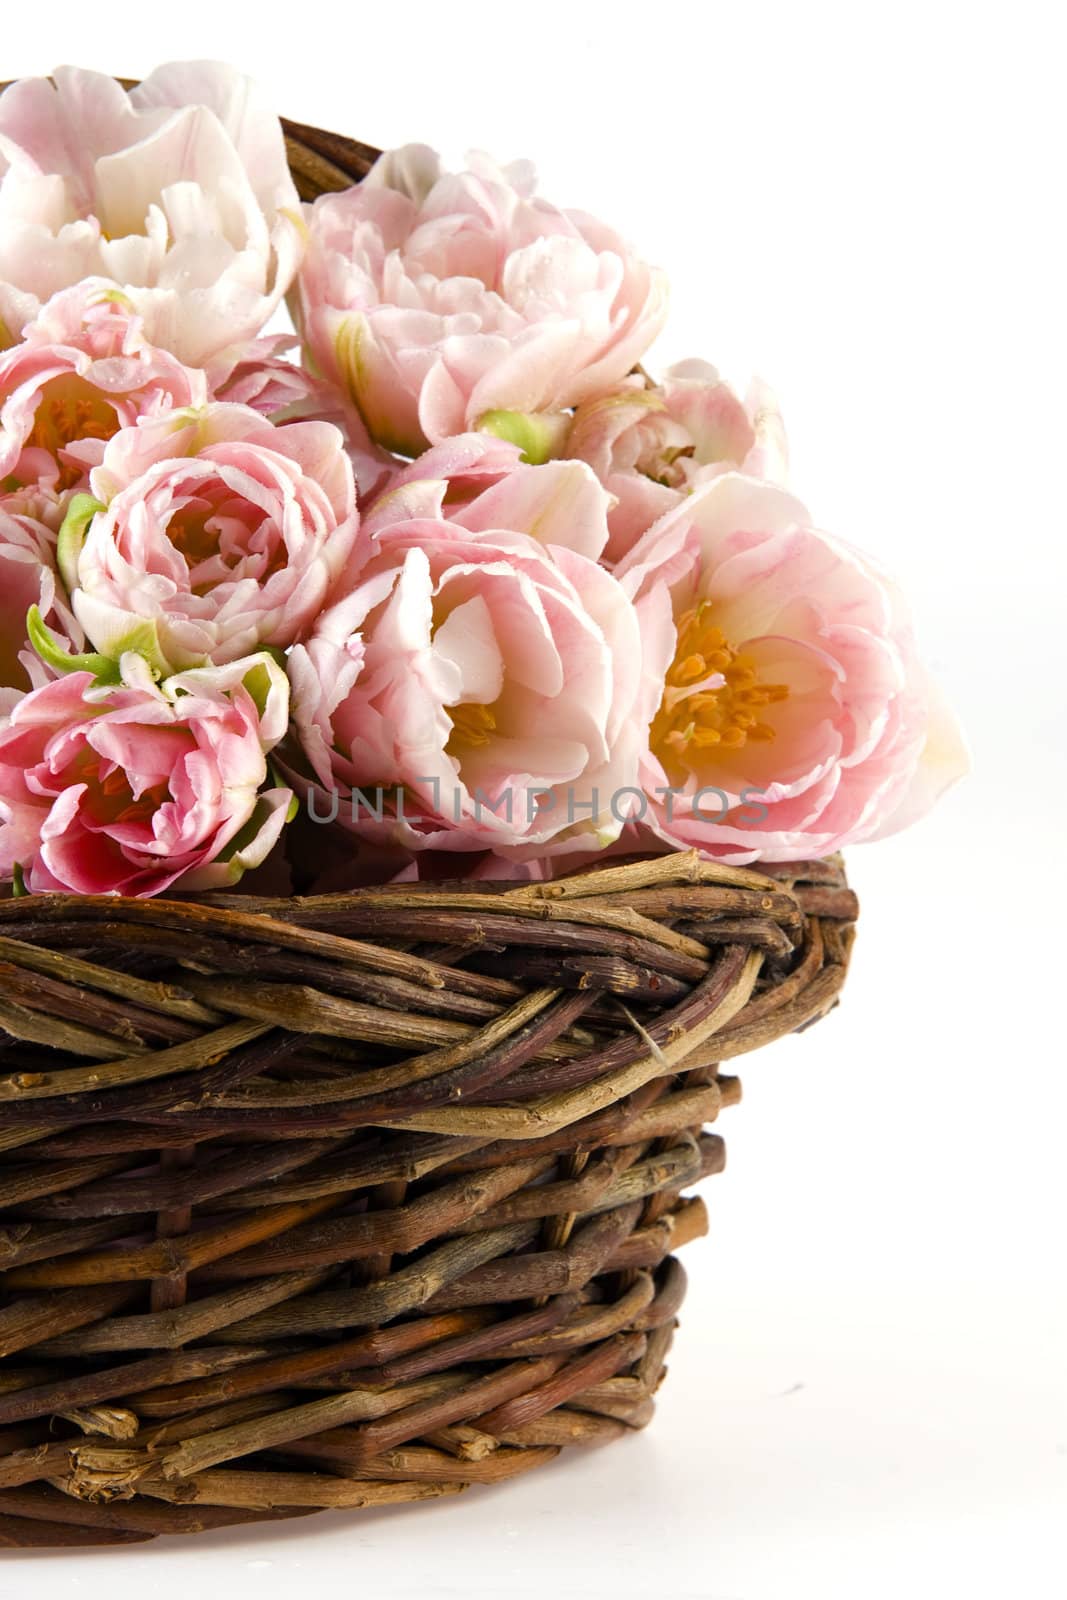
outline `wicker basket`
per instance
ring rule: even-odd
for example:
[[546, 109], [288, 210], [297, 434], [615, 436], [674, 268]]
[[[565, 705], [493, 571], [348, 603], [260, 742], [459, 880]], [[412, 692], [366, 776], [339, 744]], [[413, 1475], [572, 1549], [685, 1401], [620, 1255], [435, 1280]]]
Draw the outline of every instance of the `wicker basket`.
[[[723, 1167], [723, 1140], [703, 1129], [740, 1090], [718, 1065], [823, 1016], [844, 981], [857, 907], [837, 860], [749, 873], [679, 854], [604, 868], [545, 885], [430, 884], [271, 902], [237, 895], [188, 901], [50, 896], [0, 900], [0, 1546], [119, 1544], [230, 1524], [434, 1497], [506, 1479], [548, 1462], [565, 1446], [608, 1441], [648, 1422], [686, 1280], [672, 1251], [706, 1230], [705, 1206], [681, 1189]], [[376, 151], [287, 123], [292, 171], [305, 198], [363, 175]]]

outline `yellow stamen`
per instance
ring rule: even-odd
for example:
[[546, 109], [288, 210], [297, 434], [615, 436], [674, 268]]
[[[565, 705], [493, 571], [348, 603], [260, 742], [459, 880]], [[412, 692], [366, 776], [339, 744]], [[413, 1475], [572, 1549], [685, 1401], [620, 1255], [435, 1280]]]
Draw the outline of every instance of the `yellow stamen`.
[[[53, 378], [43, 386], [35, 413], [33, 429], [27, 441], [28, 446], [44, 449], [54, 457], [66, 446], [87, 439], [106, 440], [111, 438], [119, 425], [115, 409], [84, 380], [75, 375]], [[81, 468], [61, 464], [59, 485], [62, 490], [76, 482], [81, 473]]]
[[[700, 766], [700, 776], [711, 752], [741, 751], [749, 741], [766, 744], [775, 738], [775, 728], [760, 717], [764, 707], [787, 700], [790, 691], [787, 683], [760, 683], [758, 664], [731, 645], [720, 628], [711, 621], [711, 603], [703, 600], [679, 618], [676, 654], [667, 675], [664, 695], [651, 731], [652, 748], [659, 757], [673, 783], [681, 783]], [[708, 688], [707, 679], [713, 674], [721, 674], [725, 681], [720, 688]]]
[[465, 751], [487, 745], [498, 727], [493, 707], [477, 703], [460, 703], [447, 708], [452, 724], [452, 732], [446, 746], [447, 754], [459, 759]]

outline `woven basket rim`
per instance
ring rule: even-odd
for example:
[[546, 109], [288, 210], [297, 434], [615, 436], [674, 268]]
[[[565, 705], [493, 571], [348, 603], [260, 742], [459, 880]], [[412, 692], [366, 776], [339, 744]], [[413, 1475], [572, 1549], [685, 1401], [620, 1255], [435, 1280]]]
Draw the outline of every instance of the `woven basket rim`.
[[649, 1422], [686, 1282], [674, 1252], [708, 1229], [706, 1206], [685, 1188], [724, 1167], [724, 1142], [706, 1127], [740, 1092], [721, 1064], [820, 1018], [835, 1004], [847, 971], [857, 905], [837, 862], [735, 874], [682, 854], [517, 887], [405, 886], [284, 900], [27, 896], [0, 901], [0, 1546], [111, 1544], [322, 1510], [431, 1499], [547, 1465], [566, 1446], [607, 1442]]

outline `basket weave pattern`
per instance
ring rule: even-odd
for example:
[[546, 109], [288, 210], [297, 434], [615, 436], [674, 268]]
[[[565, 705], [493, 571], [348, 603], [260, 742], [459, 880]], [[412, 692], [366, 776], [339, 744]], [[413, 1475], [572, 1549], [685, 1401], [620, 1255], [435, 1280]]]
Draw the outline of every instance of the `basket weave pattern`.
[[722, 1139], [703, 1129], [740, 1091], [718, 1065], [822, 1016], [844, 981], [856, 907], [838, 863], [810, 863], [770, 879], [673, 855], [539, 885], [393, 887], [271, 903], [238, 896], [192, 901], [35, 897], [0, 901], [0, 1544], [118, 1542], [312, 1510], [419, 1499], [507, 1478], [550, 1460], [563, 1445], [606, 1441], [648, 1421], [686, 1279], [672, 1251], [706, 1229], [705, 1205], [680, 1190], [723, 1166]]
[[[844, 981], [857, 906], [836, 860], [757, 873], [707, 865], [681, 853], [532, 886], [437, 884], [268, 902], [245, 895], [188, 901], [29, 897], [0, 900], [0, 1546], [116, 1544], [244, 1522], [429, 1498], [507, 1479], [551, 1460], [563, 1446], [606, 1442], [648, 1422], [686, 1281], [673, 1251], [706, 1230], [705, 1206], [681, 1190], [723, 1166], [723, 1141], [705, 1128], [740, 1090], [719, 1065], [824, 1015]], [[286, 122], [290, 168], [305, 200], [364, 176], [378, 151], [328, 133]]]

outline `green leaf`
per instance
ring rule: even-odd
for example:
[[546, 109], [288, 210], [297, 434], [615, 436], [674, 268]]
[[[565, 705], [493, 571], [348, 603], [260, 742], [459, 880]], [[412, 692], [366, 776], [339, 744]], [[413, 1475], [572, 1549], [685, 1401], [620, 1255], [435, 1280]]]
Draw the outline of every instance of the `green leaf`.
[[527, 413], [505, 410], [489, 410], [480, 417], [476, 425], [478, 430], [519, 446], [523, 453], [523, 460], [530, 464], [542, 464], [560, 455], [571, 420], [570, 414], [560, 413]]
[[12, 874], [12, 892], [14, 898], [27, 897], [29, 893], [25, 881], [22, 865], [17, 861], [13, 863]]
[[273, 684], [272, 677], [266, 662], [259, 661], [248, 670], [242, 681], [261, 716], [265, 713], [268, 697]]
[[144, 619], [133, 623], [127, 632], [115, 644], [114, 659], [121, 660], [122, 656], [130, 652], [140, 655], [148, 661], [154, 676], [158, 679], [168, 676], [173, 670], [164, 653], [158, 637], [158, 628], [155, 620]]
[[57, 552], [57, 562], [61, 576], [69, 593], [78, 587], [78, 564], [88, 527], [97, 512], [105, 509], [104, 504], [89, 494], [80, 493], [73, 496], [58, 535]]
[[[276, 840], [267, 848], [268, 841], [264, 839], [264, 830], [271, 817], [278, 809], [275, 797], [261, 794], [248, 821], [216, 859], [217, 863], [225, 865], [229, 882], [237, 884], [246, 872], [261, 866], [276, 844]], [[288, 823], [295, 814], [296, 797], [292, 796], [286, 805], [285, 818]]]
[[35, 605], [28, 610], [26, 624], [28, 640], [39, 657], [56, 671], [63, 674], [79, 671], [89, 671], [100, 683], [118, 683], [120, 679], [118, 662], [95, 652], [76, 654], [65, 651], [52, 631], [43, 620], [39, 608]]
[[[280, 789], [289, 787], [286, 781], [272, 761], [268, 759], [267, 763], [268, 779], [268, 787]], [[300, 811], [300, 801], [295, 792], [290, 791], [292, 795], [287, 807], [286, 816], [287, 824], [292, 822]]]

